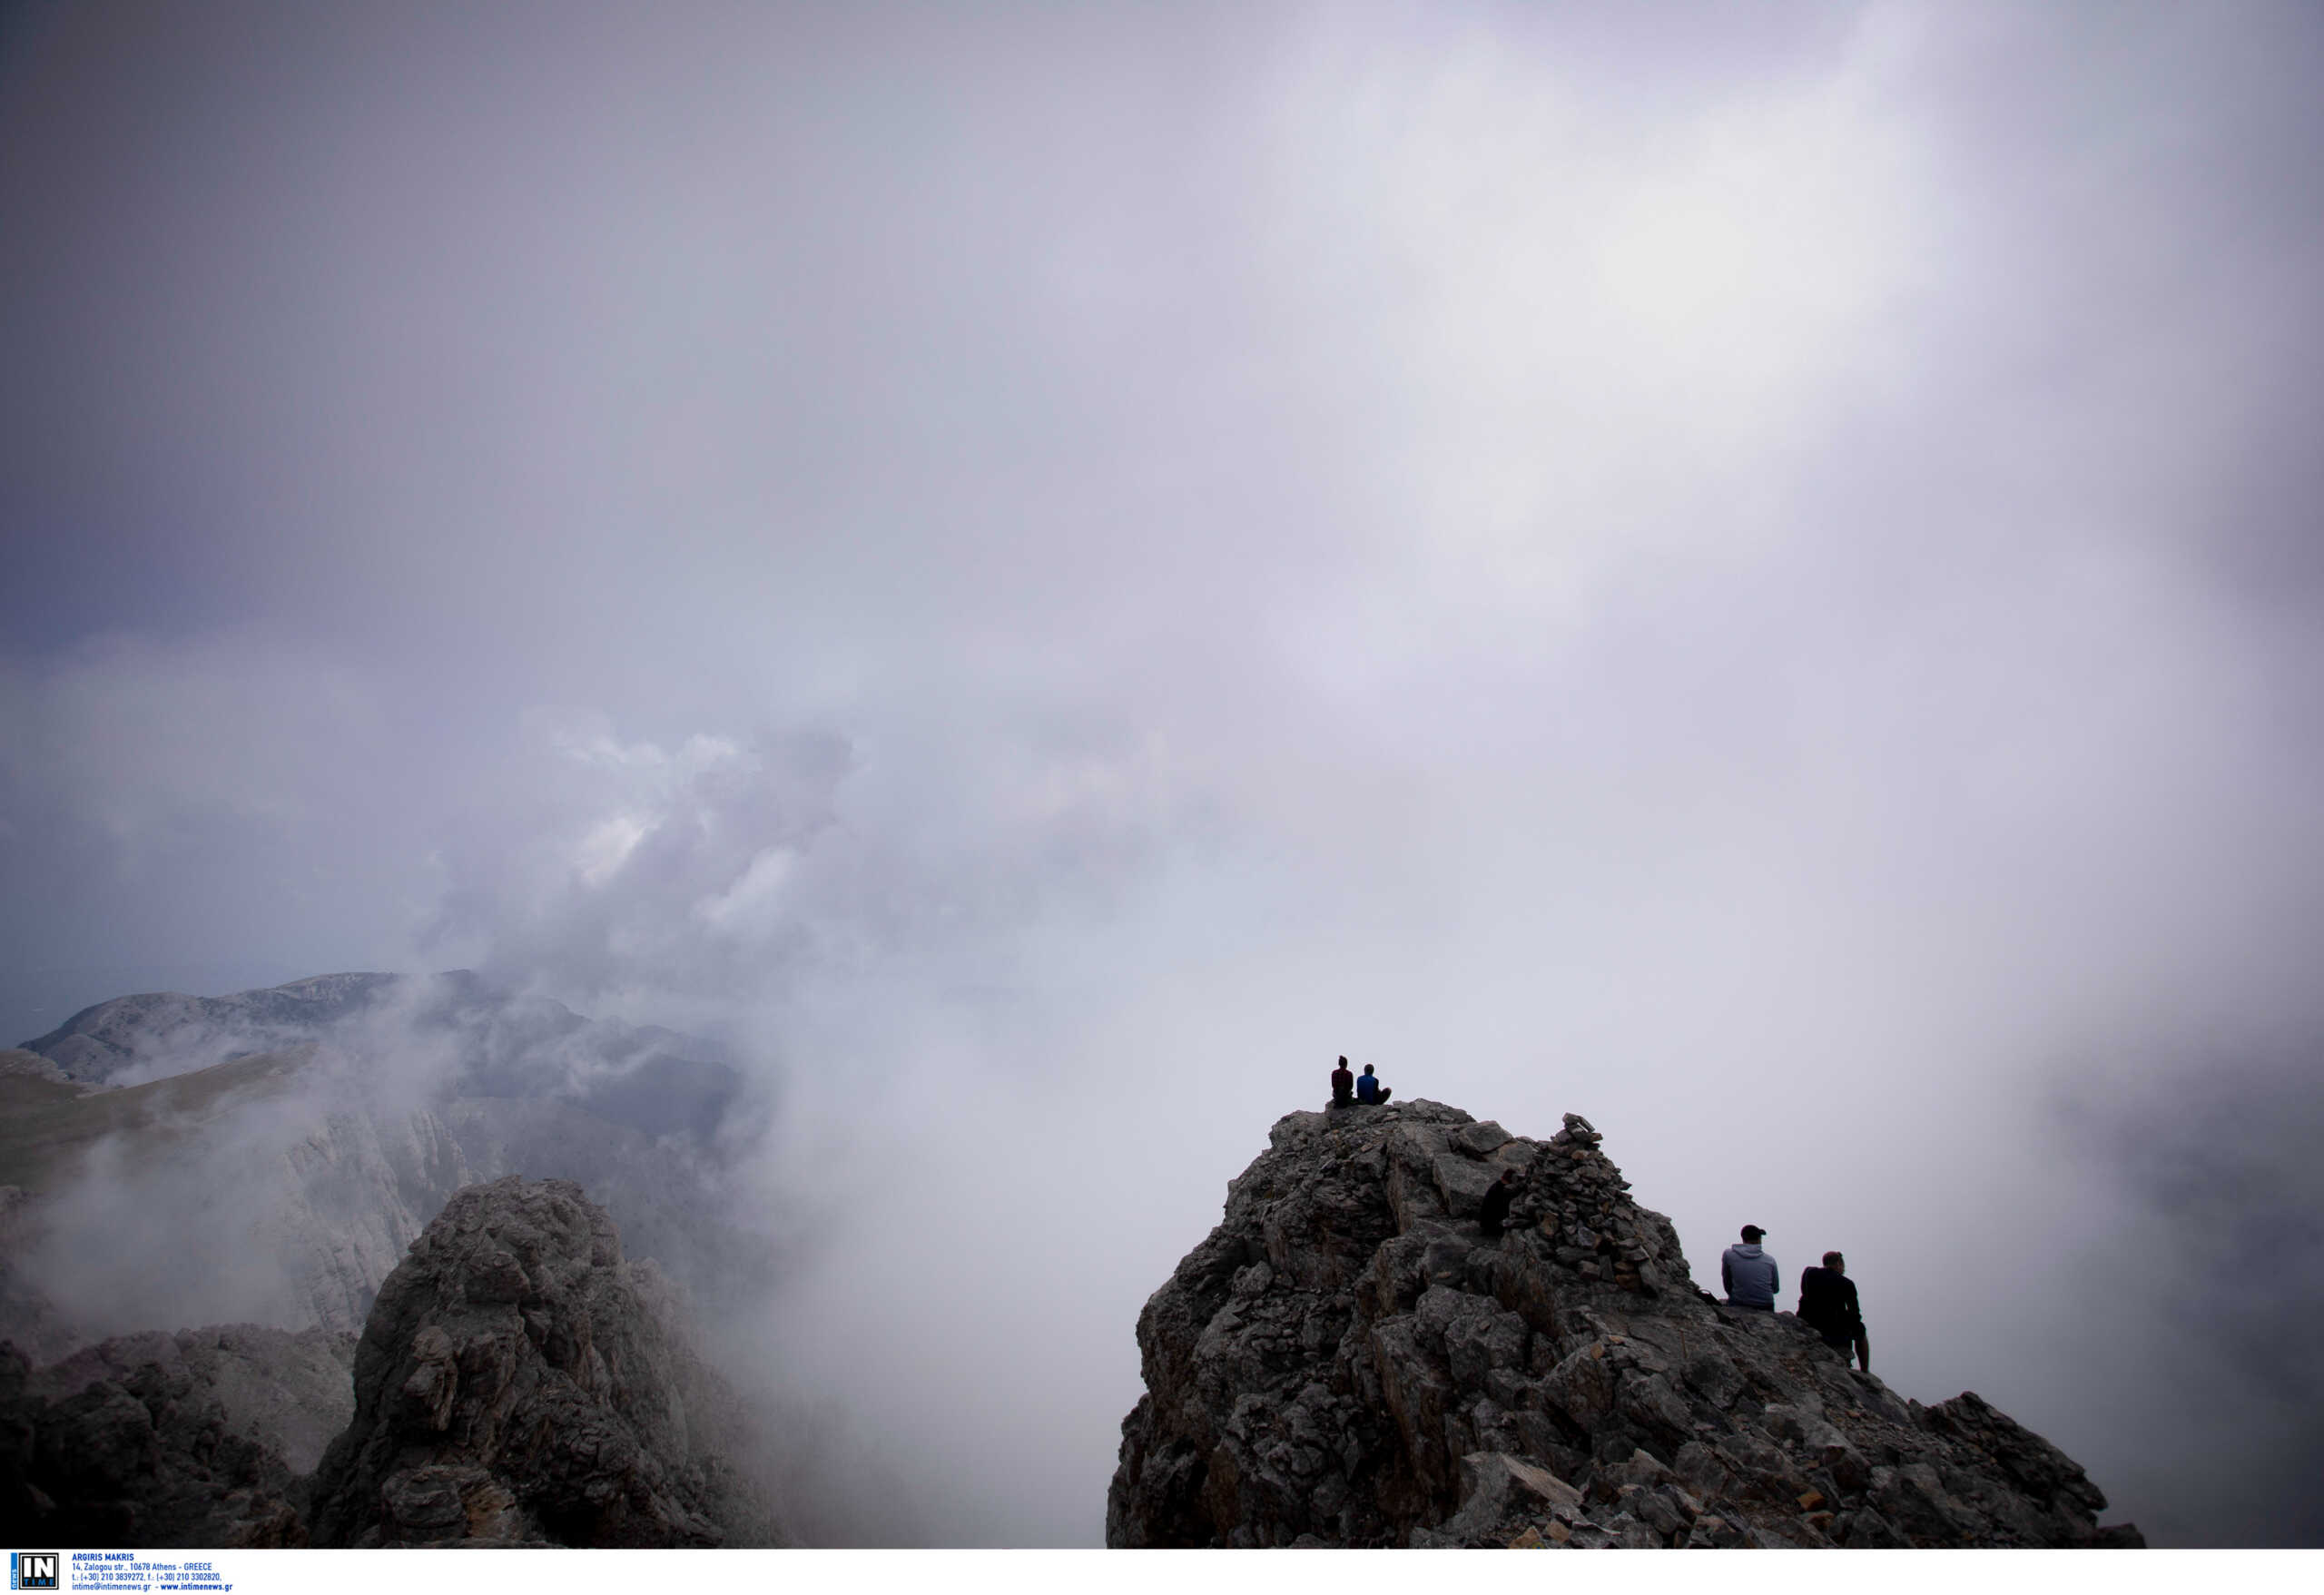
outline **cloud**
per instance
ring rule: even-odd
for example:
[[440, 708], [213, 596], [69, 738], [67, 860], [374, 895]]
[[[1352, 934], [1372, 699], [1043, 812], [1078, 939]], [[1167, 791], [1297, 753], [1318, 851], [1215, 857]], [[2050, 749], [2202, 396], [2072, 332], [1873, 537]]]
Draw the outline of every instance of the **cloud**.
[[[2178, 1144], [2057, 1119], [2061, 1079], [2196, 1117], [2239, 1095], [2190, 1050], [2112, 1044], [2237, 1021], [2296, 1037], [2324, 867], [2314, 805], [2319, 668], [2305, 434], [2318, 389], [2312, 14], [2262, 7], [2233, 29], [2156, 8], [1862, 5], [1781, 18], [1398, 6], [939, 17], [877, 12], [270, 20], [245, 49], [209, 13], [105, 28], [77, 8], [37, 39], [0, 118], [1, 202], [25, 215], [0, 326], [25, 376], [0, 401], [0, 511], [38, 556], [0, 596], [0, 945], [18, 965], [275, 959], [297, 969], [471, 963], [596, 1012], [715, 1033], [785, 1094], [757, 1199], [940, 1265], [1009, 1236], [938, 1339], [846, 1271], [802, 1289], [790, 1326], [899, 1443], [967, 1457], [981, 1427], [934, 1352], [984, 1369], [978, 1399], [1039, 1413], [1053, 1473], [947, 1520], [997, 1539], [1094, 1537], [1139, 1300], [1211, 1221], [1221, 1186], [1340, 1051], [1519, 1130], [1578, 1108], [1705, 1260], [1750, 1216], [1792, 1262], [1841, 1244], [1861, 1279], [1885, 1370], [1925, 1400], [1972, 1384], [2085, 1460], [2132, 1516], [2153, 1517], [2202, 1465], [2192, 1450], [2156, 1468], [2108, 1414], [2182, 1355], [2171, 1311], [1949, 1260], [2098, 1254], [2192, 1189], [2119, 1177]], [[2264, 1138], [2201, 1199], [2271, 1224]], [[2267, 1088], [2290, 1123], [2308, 1095], [2293, 1069]]]
[[[691, 736], [670, 750], [648, 741], [622, 743], [603, 716], [537, 716], [496, 788], [510, 807], [466, 814], [461, 849], [445, 853], [445, 869], [458, 883], [423, 938], [454, 961], [477, 960], [495, 973], [591, 994], [620, 981], [684, 991], [731, 992], [747, 963], [772, 983], [786, 952], [807, 957], [811, 928], [783, 912], [773, 895], [786, 860], [812, 851], [835, 826], [834, 797], [847, 772], [847, 748], [834, 740]], [[527, 836], [527, 846], [507, 847], [512, 831]]]
[[[2138, 1398], [2122, 1401], [2113, 1424], [2136, 1433], [2119, 1438], [2131, 1488], [2154, 1501], [2159, 1531], [2175, 1543], [2313, 1545], [2324, 1527], [2311, 1482], [2324, 1456], [2324, 1359], [2308, 1328], [2324, 1308], [2324, 1193], [2312, 1153], [2324, 1117], [2315, 1083], [2318, 1029], [2272, 1030], [2264, 1020], [2226, 1024], [2207, 1037], [2131, 1038], [2124, 1049], [2155, 1058], [2150, 1078], [2126, 1090], [2099, 1088], [2086, 1077], [2058, 1105], [2072, 1143], [2130, 1198], [2137, 1225], [2108, 1237], [2072, 1271], [2079, 1286], [2106, 1297], [2150, 1296], [2146, 1354], [2168, 1377], [2142, 1379]], [[2140, 1373], [2105, 1346], [2093, 1382]], [[2178, 1439], [2159, 1454], [2151, 1440], [2159, 1430]]]

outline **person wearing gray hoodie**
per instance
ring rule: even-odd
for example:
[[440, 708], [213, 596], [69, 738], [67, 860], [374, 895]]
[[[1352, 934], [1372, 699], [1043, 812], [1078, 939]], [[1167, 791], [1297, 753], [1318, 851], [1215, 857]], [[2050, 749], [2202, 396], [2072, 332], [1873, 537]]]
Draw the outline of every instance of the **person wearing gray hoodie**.
[[1721, 1275], [1728, 1304], [1742, 1308], [1772, 1312], [1779, 1287], [1779, 1265], [1758, 1244], [1766, 1232], [1759, 1226], [1746, 1224], [1740, 1230], [1741, 1244], [1728, 1247], [1721, 1257]]

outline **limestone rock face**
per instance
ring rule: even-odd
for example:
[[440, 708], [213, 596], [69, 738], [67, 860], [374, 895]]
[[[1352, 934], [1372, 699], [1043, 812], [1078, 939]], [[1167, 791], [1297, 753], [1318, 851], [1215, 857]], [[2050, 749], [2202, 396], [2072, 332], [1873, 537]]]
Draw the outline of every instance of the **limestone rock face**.
[[281, 1264], [283, 1282], [294, 1299], [282, 1313], [290, 1322], [316, 1324], [330, 1331], [359, 1334], [379, 1285], [450, 1194], [473, 1182], [476, 1176], [458, 1142], [435, 1113], [424, 1111], [394, 1117], [353, 1114], [331, 1114], [284, 1149], [281, 1196], [267, 1213], [261, 1232]]
[[[2097, 1526], [2104, 1499], [2070, 1458], [1970, 1393], [1926, 1409], [1846, 1363], [1793, 1315], [1730, 1310], [1696, 1290], [1670, 1222], [1635, 1203], [1592, 1128], [1576, 1116], [1543, 1143], [1438, 1103], [1289, 1114], [1272, 1128], [1270, 1147], [1230, 1186], [1224, 1220], [1148, 1301], [1137, 1325], [1147, 1392], [1128, 1417], [1107, 1513], [1109, 1546], [2136, 1546], [2135, 1528]], [[1482, 1193], [1505, 1167], [1521, 1177], [1504, 1234], [1482, 1236], [1475, 1217]]]
[[345, 1428], [353, 1413], [350, 1374], [358, 1337], [315, 1329], [294, 1331], [242, 1323], [169, 1333], [151, 1332], [108, 1340], [28, 1373], [25, 1393], [56, 1401], [67, 1400], [103, 1380], [126, 1384], [147, 1364], [157, 1365], [167, 1377], [183, 1373], [206, 1400], [216, 1402], [228, 1430], [279, 1455], [292, 1473], [310, 1473], [330, 1440]]
[[614, 1222], [570, 1181], [507, 1178], [458, 1192], [382, 1285], [356, 1353], [354, 1422], [326, 1452], [313, 1482], [312, 1537], [324, 1545], [512, 1544], [663, 1547], [781, 1543], [764, 1494], [729, 1460], [752, 1453], [732, 1395], [691, 1350], [678, 1327], [671, 1287], [652, 1263], [626, 1263]]
[[0, 1342], [0, 1514], [25, 1532], [59, 1543], [92, 1547], [283, 1547], [307, 1543], [299, 1505], [303, 1492], [277, 1441], [309, 1442], [313, 1420], [325, 1423], [331, 1386], [343, 1390], [345, 1351], [315, 1331], [303, 1337], [239, 1325], [111, 1342], [80, 1354], [72, 1366], [32, 1372], [15, 1345]]

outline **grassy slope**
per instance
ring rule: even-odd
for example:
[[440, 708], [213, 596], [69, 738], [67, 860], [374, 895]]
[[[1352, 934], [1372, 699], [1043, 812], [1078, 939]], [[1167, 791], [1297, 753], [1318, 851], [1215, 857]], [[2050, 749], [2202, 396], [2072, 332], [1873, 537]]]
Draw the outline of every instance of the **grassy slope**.
[[90, 1149], [107, 1135], [127, 1134], [133, 1154], [158, 1154], [182, 1134], [211, 1120], [237, 1101], [283, 1089], [312, 1055], [310, 1048], [237, 1058], [197, 1072], [126, 1088], [83, 1094], [77, 1087], [23, 1074], [0, 1075], [0, 1183], [40, 1192], [52, 1191], [71, 1179]]

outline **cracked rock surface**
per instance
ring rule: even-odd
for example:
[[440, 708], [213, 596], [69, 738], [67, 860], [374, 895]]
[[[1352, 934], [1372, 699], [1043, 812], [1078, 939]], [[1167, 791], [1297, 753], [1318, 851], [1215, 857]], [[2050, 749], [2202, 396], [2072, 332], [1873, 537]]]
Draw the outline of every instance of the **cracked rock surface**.
[[229, 1429], [279, 1454], [293, 1473], [310, 1473], [328, 1443], [346, 1425], [353, 1408], [350, 1375], [358, 1337], [315, 1328], [296, 1331], [238, 1323], [168, 1333], [150, 1332], [113, 1338], [29, 1372], [26, 1393], [64, 1402], [103, 1380], [127, 1384], [145, 1364], [158, 1364], [165, 1375], [181, 1374], [221, 1409]]
[[350, 1407], [345, 1382], [353, 1337], [235, 1324], [115, 1338], [37, 1370], [13, 1344], [0, 1343], [0, 1513], [24, 1532], [74, 1546], [285, 1547], [307, 1543], [300, 1509], [304, 1487], [286, 1452], [309, 1464]]
[[730, 1460], [753, 1452], [734, 1397], [685, 1342], [668, 1283], [650, 1262], [626, 1263], [614, 1222], [570, 1181], [506, 1178], [458, 1192], [383, 1284], [355, 1354], [353, 1423], [327, 1450], [313, 1481], [312, 1531], [316, 1544], [367, 1547], [434, 1544], [701, 1547], [783, 1543], [763, 1490]]
[[[1575, 1115], [1545, 1142], [1424, 1100], [1287, 1115], [1272, 1127], [1269, 1148], [1230, 1185], [1224, 1219], [1148, 1301], [1137, 1325], [1147, 1393], [1127, 1418], [1106, 1518], [1109, 1546], [2127, 1547], [2144, 1543], [2131, 1525], [2099, 1526], [2104, 1498], [2072, 1459], [1971, 1393], [1926, 1408], [1848, 1365], [1791, 1314], [1734, 1311], [1697, 1291], [1669, 1220], [1636, 1204], [1593, 1128]], [[1521, 1174], [1505, 1233], [1481, 1235], [1477, 1206], [1504, 1167]]]

